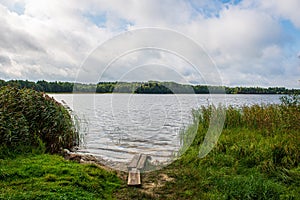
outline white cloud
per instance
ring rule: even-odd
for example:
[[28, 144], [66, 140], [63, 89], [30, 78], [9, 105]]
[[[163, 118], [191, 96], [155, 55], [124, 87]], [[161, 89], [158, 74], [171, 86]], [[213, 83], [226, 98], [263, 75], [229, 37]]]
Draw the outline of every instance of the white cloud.
[[[108, 1], [101, 0], [81, 1], [77, 0], [70, 3], [60, 1], [48, 0], [41, 1], [35, 0], [0, 0], [0, 77], [5, 79], [16, 78], [35, 80], [41, 79], [52, 80], [74, 80], [78, 69], [80, 65], [93, 49], [108, 39], [127, 29], [132, 30], [143, 27], [158, 27], [174, 29], [190, 37], [205, 47], [206, 51], [218, 65], [225, 84], [232, 85], [282, 85], [292, 87], [299, 87], [295, 78], [300, 75], [297, 45], [290, 49], [287, 45], [292, 45], [289, 34], [281, 24], [281, 19], [290, 20], [296, 28], [300, 29], [300, 1], [294, 0], [282, 1], [278, 0], [272, 1], [245, 0], [236, 5], [232, 3], [223, 4], [218, 1], [187, 1], [175, 0], [160, 1], [156, 0], [138, 1], [131, 0], [125, 2], [116, 0]], [[174, 66], [189, 81], [201, 80], [179, 58], [175, 59], [170, 55], [159, 53], [160, 57], [156, 58], [155, 62]], [[149, 54], [140, 55], [132, 65], [145, 64], [154, 57]], [[121, 73], [124, 68], [115, 67], [113, 73]], [[130, 64], [130, 60], [123, 60], [123, 65]], [[193, 52], [193, 57], [197, 57], [198, 52]], [[165, 73], [166, 79], [171, 78]], [[300, 39], [293, 36], [293, 40]], [[161, 44], [165, 38], [161, 37]]]
[[[69, 80], [73, 80], [82, 60], [86, 57], [91, 50], [96, 47], [99, 42], [111, 37], [111, 33], [101, 29], [95, 25], [90, 23], [81, 16], [80, 9], [76, 9], [60, 3], [57, 1], [27, 1], [24, 7], [24, 15], [19, 15], [8, 8], [0, 5], [0, 10], [1, 20], [0, 26], [1, 32], [0, 47], [1, 51], [10, 56], [14, 62], [23, 67], [14, 67], [14, 71], [19, 71], [17, 77], [13, 73], [7, 74], [8, 77], [13, 78], [40, 79], [47, 79], [56, 80], [55, 76]], [[35, 66], [34, 71], [30, 66]]]
[[278, 0], [263, 0], [265, 1], [260, 1], [262, 9], [266, 10], [276, 16], [281, 17], [282, 17], [291, 21], [296, 27], [300, 29], [300, 11], [299, 13], [300, 5], [300, 1], [298, 0], [284, 0], [286, 1]]
[[178, 0], [167, 0], [163, 1], [157, 0], [146, 0], [142, 1], [130, 0], [125, 3], [121, 3], [117, 0], [110, 1], [93, 1], [94, 8], [107, 12], [117, 18], [123, 18], [128, 20], [132, 22], [137, 26], [147, 27], [148, 26], [155, 26], [159, 27], [161, 26], [166, 27], [170, 27], [176, 24], [182, 24], [188, 22], [191, 16], [191, 6], [187, 2]]
[[[291, 55], [286, 49], [286, 45], [290, 44], [289, 40], [285, 41], [287, 33], [283, 30], [279, 20], [273, 17], [273, 13], [269, 13], [262, 9], [258, 9], [251, 4], [251, 9], [246, 2], [237, 6], [230, 6], [219, 11], [219, 17], [207, 18], [200, 18], [185, 26], [192, 38], [195, 38], [198, 42], [203, 44], [220, 69], [225, 84], [232, 85], [261, 85], [265, 86], [280, 85], [287, 85], [297, 87], [297, 82], [291, 79], [289, 83], [282, 78], [286, 76], [284, 68], [288, 67], [284, 64], [285, 60], [289, 60]], [[296, 72], [296, 76], [300, 74]]]

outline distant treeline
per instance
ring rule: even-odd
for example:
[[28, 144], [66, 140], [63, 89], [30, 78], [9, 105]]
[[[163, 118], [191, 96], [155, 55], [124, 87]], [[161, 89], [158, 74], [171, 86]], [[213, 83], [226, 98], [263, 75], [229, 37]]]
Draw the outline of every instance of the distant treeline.
[[41, 81], [34, 82], [26, 80], [12, 80], [8, 81], [0, 80], [0, 87], [8, 85], [19, 88], [30, 88], [39, 91], [49, 93], [69, 93], [73, 92], [84, 93], [110, 93], [114, 92], [119, 93], [126, 93], [149, 94], [189, 94], [193, 93], [200, 94], [208, 94], [210, 93], [217, 94], [226, 92], [226, 94], [287, 94], [300, 93], [300, 89], [287, 89], [283, 87], [270, 87], [266, 88], [256, 87], [233, 87], [217, 86], [195, 85], [190, 85], [180, 84], [173, 82], [160, 82], [156, 81], [140, 82], [100, 82], [97, 84], [87, 84], [67, 82], [48, 82], [43, 80]]

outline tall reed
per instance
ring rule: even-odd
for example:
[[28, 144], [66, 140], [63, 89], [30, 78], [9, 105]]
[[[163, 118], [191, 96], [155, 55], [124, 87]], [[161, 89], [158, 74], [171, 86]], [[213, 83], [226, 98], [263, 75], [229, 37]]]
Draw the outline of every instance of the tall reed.
[[[237, 108], [231, 106], [218, 108], [212, 105], [207, 107], [203, 106], [198, 110], [193, 111], [194, 123], [181, 135], [182, 145], [182, 151], [185, 151], [191, 144], [190, 151], [185, 154], [192, 158], [202, 145], [206, 134], [210, 124], [211, 113], [216, 109], [222, 109], [226, 113], [226, 117], [221, 135], [215, 147], [210, 154], [215, 155], [219, 154], [230, 155], [241, 161], [245, 164], [251, 166], [258, 166], [264, 171], [268, 172], [273, 171], [280, 167], [288, 169], [298, 166], [300, 162], [300, 100], [293, 96], [291, 97], [285, 97], [281, 104], [260, 105], [244, 106]], [[193, 156], [190, 152], [194, 152]]]
[[78, 143], [78, 135], [70, 115], [66, 109], [60, 104], [45, 94], [29, 89], [19, 89], [12, 87], [2, 87], [0, 91], [0, 143], [2, 151], [19, 152], [31, 150], [35, 148], [44, 148], [47, 152], [54, 153], [60, 151], [61, 148], [70, 148]]

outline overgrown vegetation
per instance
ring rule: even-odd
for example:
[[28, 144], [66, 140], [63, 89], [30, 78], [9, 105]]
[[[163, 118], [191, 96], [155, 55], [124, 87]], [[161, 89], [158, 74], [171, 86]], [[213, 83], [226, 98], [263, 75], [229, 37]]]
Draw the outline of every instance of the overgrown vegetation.
[[[153, 183], [154, 185], [150, 192], [145, 188], [138, 189], [128, 188], [124, 188], [116, 195], [121, 199], [128, 199], [132, 198], [139, 199], [296, 199], [300, 199], [300, 125], [300, 103], [298, 94], [287, 97], [283, 97], [281, 105], [263, 105], [245, 106], [239, 109], [231, 107], [225, 108], [226, 118], [223, 131], [216, 145], [210, 153], [205, 158], [199, 158], [198, 154], [209, 125], [209, 120], [212, 110], [217, 108], [213, 106], [207, 107], [203, 107], [198, 111], [194, 111], [195, 123], [188, 128], [184, 136], [184, 140], [190, 141], [190, 136], [194, 134], [194, 130], [198, 130], [191, 145], [181, 158], [165, 168], [159, 171], [144, 174], [143, 183]], [[157, 182], [158, 178], [163, 174], [167, 175], [172, 181]], [[125, 194], [126, 198], [122, 198]]]
[[19, 89], [7, 86], [0, 89], [0, 158], [22, 152], [22, 153], [27, 152], [37, 151], [54, 153], [60, 151], [61, 148], [70, 148], [78, 143], [78, 134], [75, 129], [71, 118], [67, 110], [53, 99], [45, 94], [29, 89]]
[[61, 156], [44, 154], [39, 155], [28, 154], [27, 156], [22, 155], [12, 159], [0, 160], [0, 199], [10, 199], [14, 200], [25, 199], [47, 199], [51, 200], [56, 199], [76, 200], [83, 199], [113, 199], [112, 194], [120, 185], [120, 181], [114, 173], [106, 171], [93, 164], [80, 164], [64, 160]]

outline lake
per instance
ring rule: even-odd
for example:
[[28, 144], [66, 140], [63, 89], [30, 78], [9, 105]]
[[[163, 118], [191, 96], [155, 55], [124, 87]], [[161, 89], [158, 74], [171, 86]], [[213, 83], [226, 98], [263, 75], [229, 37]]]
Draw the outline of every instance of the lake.
[[85, 134], [85, 142], [79, 150], [113, 162], [129, 162], [135, 153], [143, 153], [151, 155], [153, 159], [161, 162], [169, 160], [180, 149], [180, 142], [179, 135], [191, 122], [192, 118], [191, 113], [192, 109], [198, 108], [202, 105], [214, 104], [231, 105], [237, 107], [244, 105], [261, 104], [275, 104], [280, 103], [279, 99], [280, 95], [237, 95], [181, 94], [171, 95], [139, 94], [49, 94], [58, 101], [65, 101], [81, 120], [82, 134]]

